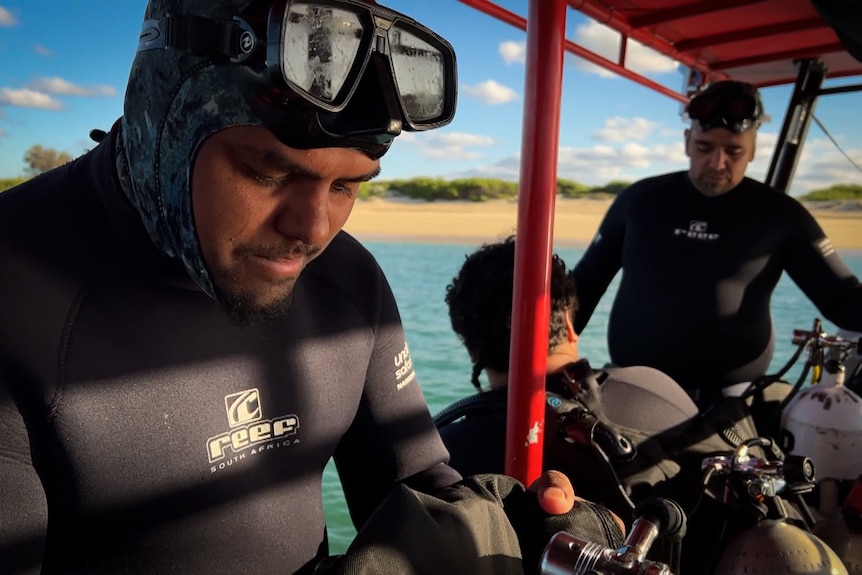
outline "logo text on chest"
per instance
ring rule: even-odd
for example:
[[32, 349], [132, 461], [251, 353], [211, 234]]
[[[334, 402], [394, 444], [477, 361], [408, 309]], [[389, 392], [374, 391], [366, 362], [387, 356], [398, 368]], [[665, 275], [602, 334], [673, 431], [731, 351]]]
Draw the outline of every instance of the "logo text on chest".
[[296, 434], [299, 427], [299, 418], [295, 415], [287, 415], [270, 419], [263, 419], [263, 410], [260, 403], [260, 396], [257, 389], [251, 389], [229, 395], [224, 398], [228, 422], [231, 430], [207, 439], [207, 451], [209, 463], [214, 463], [222, 460], [231, 454], [240, 455], [248, 449], [274, 443]]

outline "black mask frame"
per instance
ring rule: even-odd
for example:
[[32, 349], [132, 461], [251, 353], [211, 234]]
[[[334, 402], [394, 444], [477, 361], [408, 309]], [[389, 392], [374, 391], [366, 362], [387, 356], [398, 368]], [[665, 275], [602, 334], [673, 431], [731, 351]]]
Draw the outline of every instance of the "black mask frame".
[[[403, 14], [356, 0], [274, 0], [265, 18], [249, 14], [226, 20], [216, 20], [193, 15], [171, 15], [145, 22], [138, 46], [139, 51], [169, 48], [231, 64], [231, 78], [266, 126], [286, 145], [297, 148], [344, 147], [357, 148], [376, 158], [382, 157], [400, 131], [424, 131], [447, 125], [454, 118], [457, 96], [457, 74], [454, 50], [446, 40]], [[288, 26], [297, 26], [297, 13], [303, 10], [331, 14], [347, 14], [361, 25], [353, 32], [359, 42], [340, 88], [330, 98], [302, 86], [290, 77], [285, 60], [290, 53]], [[410, 80], [402, 69], [400, 84], [393, 46], [397, 46], [401, 56], [437, 59], [440, 77], [429, 79], [430, 84], [439, 88], [438, 101], [422, 107], [421, 97], [401, 92]], [[407, 46], [397, 42], [406, 36]]]

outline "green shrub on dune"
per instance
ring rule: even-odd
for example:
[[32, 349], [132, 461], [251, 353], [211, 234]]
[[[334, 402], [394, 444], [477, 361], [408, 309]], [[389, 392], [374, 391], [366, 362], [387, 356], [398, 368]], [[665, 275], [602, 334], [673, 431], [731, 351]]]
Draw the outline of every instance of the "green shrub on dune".
[[[358, 194], [359, 199], [394, 196], [426, 201], [464, 200], [475, 202], [482, 202], [492, 200], [513, 200], [518, 198], [518, 182], [487, 178], [470, 178], [447, 180], [440, 178], [419, 177], [410, 179], [365, 182], [360, 186]], [[631, 184], [626, 181], [612, 181], [600, 186], [590, 186], [571, 180], [557, 179], [557, 192], [561, 197], [574, 199], [585, 198], [608, 199], [614, 197]], [[804, 201], [862, 200], [862, 185], [854, 184], [836, 184], [829, 187], [813, 191], [798, 198]], [[0, 191], [2, 186], [4, 180], [0, 180]]]
[[18, 178], [0, 178], [0, 192], [4, 191], [20, 184], [26, 181], [27, 178], [20, 177]]
[[862, 200], [862, 185], [854, 184], [836, 184], [826, 188], [815, 190], [798, 198], [804, 201], [827, 201], [850, 200]]

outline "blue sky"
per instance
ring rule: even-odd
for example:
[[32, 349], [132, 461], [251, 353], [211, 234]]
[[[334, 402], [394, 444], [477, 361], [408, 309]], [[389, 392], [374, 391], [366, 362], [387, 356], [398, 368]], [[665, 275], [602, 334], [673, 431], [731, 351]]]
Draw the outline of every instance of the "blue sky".
[[[93, 145], [87, 137], [92, 128], [108, 129], [122, 111], [122, 100], [146, 0], [0, 0], [0, 178], [17, 176], [24, 172], [23, 154], [36, 143], [77, 155]], [[427, 133], [402, 135], [384, 159], [381, 179], [427, 176], [448, 178], [478, 176], [517, 180], [523, 103], [525, 33], [454, 0], [391, 0], [387, 5], [410, 14], [447, 38], [455, 47], [458, 58], [460, 95], [457, 116], [450, 126]], [[595, 186], [613, 180], [630, 180], [687, 167], [682, 145], [683, 124], [678, 102], [570, 56], [565, 67], [558, 176]], [[839, 182], [862, 184], [862, 176], [817, 126], [812, 124], [791, 192], [795, 194]], [[862, 165], [862, 92], [821, 97], [815, 115], [856, 164]], [[760, 130], [757, 158], [747, 173], [763, 180], [787, 105], [790, 87], [763, 89], [765, 109], [773, 119]], [[617, 51], [615, 34], [570, 9], [567, 14], [567, 37], [613, 59]], [[673, 62], [635, 45], [628, 50], [629, 66], [675, 91], [681, 88], [683, 75]], [[502, 0], [498, 4], [525, 16], [527, 0]], [[828, 82], [828, 86], [861, 82], [858, 77]]]

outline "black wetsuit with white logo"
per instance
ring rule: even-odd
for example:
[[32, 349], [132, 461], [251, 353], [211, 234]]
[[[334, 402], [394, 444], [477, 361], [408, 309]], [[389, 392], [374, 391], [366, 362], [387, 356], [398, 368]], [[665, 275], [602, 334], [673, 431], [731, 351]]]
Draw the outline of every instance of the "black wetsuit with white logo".
[[[713, 389], [748, 381], [768, 371], [774, 348], [774, 336], [770, 311], [771, 295], [784, 270], [827, 319], [848, 330], [862, 330], [862, 285], [836, 253], [817, 222], [797, 200], [746, 177], [735, 189], [716, 197], [707, 197], [695, 189], [684, 171], [638, 181], [620, 194], [609, 209], [591, 245], [573, 270], [580, 305], [576, 317], [576, 332], [581, 333], [614, 276], [622, 269], [620, 284], [611, 309], [607, 335], [611, 361], [618, 366], [647, 365], [663, 371], [686, 388]], [[814, 318], [799, 318], [801, 328], [807, 327]], [[789, 340], [791, 334], [779, 334]]]
[[0, 195], [0, 504], [0, 572], [87, 573], [294, 573], [306, 569], [327, 552], [320, 477], [330, 457], [335, 456], [354, 523], [360, 526], [399, 480], [426, 492], [457, 481], [415, 379], [398, 312], [386, 280], [371, 255], [344, 232], [303, 272], [295, 287], [292, 305], [284, 319], [265, 326], [241, 328], [233, 326], [217, 304], [194, 286], [182, 267], [158, 254], [115, 180], [111, 138], [77, 161]]

